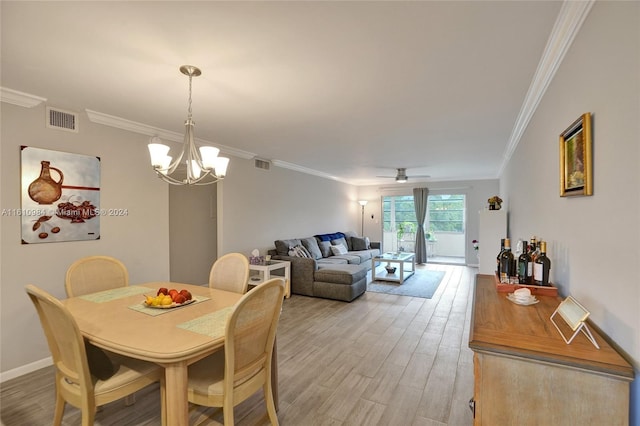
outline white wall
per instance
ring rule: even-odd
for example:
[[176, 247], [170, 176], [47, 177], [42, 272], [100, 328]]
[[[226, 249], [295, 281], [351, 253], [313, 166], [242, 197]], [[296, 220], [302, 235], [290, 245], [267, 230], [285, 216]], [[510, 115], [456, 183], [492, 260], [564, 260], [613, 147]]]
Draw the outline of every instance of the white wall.
[[[640, 286], [637, 269], [640, 262], [639, 242], [640, 232], [640, 155], [639, 151], [640, 131], [640, 2], [596, 2], [537, 110], [500, 181], [501, 192], [509, 207], [509, 227], [512, 240], [537, 235], [548, 242], [548, 255], [552, 262], [551, 279], [560, 289], [563, 295], [573, 295], [590, 310], [592, 320], [627, 353], [634, 363], [637, 371], [640, 366]], [[594, 196], [560, 198], [559, 193], [558, 135], [585, 111], [593, 113], [593, 152]], [[632, 400], [636, 410], [631, 420], [640, 425], [640, 386], [637, 378], [633, 386]]]
[[[66, 270], [72, 262], [83, 256], [103, 254], [113, 256], [124, 262], [129, 271], [131, 283], [169, 279], [168, 202], [168, 188], [150, 170], [145, 137], [90, 123], [84, 114], [80, 115], [78, 134], [45, 128], [45, 104], [29, 109], [2, 103], [0, 162], [2, 175], [0, 201], [2, 209], [20, 209], [20, 146], [24, 145], [67, 152], [101, 157], [101, 208], [126, 208], [129, 215], [120, 217], [100, 217], [100, 240], [21, 245], [20, 217], [1, 216], [0, 300], [1, 354], [1, 371], [3, 380], [19, 373], [21, 367], [44, 359], [50, 356], [35, 310], [24, 290], [26, 284], [35, 284], [59, 298], [65, 298], [64, 281]], [[71, 106], [54, 104], [56, 100], [50, 99], [51, 105], [67, 110], [75, 110]]]
[[274, 240], [311, 236], [316, 234], [350, 230], [360, 232], [360, 207], [357, 201], [356, 187], [339, 182], [274, 166], [268, 171], [254, 168], [253, 161], [234, 158], [229, 166], [228, 175], [219, 187], [219, 241], [218, 254], [222, 255], [229, 252], [239, 252], [249, 255], [253, 249], [258, 249], [263, 256], [268, 249], [274, 248]]
[[217, 256], [217, 185], [187, 186], [169, 185], [169, 229], [170, 251], [170, 279], [174, 282], [197, 284], [207, 284], [211, 267]]

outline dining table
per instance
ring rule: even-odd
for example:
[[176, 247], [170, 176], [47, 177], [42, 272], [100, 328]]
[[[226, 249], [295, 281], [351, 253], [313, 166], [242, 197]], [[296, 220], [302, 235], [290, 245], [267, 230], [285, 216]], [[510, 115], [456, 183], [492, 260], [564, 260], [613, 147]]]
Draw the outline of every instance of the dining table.
[[[75, 319], [84, 338], [96, 346], [125, 356], [155, 363], [163, 367], [165, 383], [161, 394], [165, 401], [161, 417], [163, 426], [188, 426], [189, 416], [187, 387], [188, 383], [188, 366], [224, 347], [226, 321], [237, 301], [241, 298], [242, 294], [191, 284], [159, 281], [128, 286], [66, 299], [62, 301]], [[155, 296], [159, 288], [187, 290], [192, 294], [192, 302], [169, 308], [149, 307], [145, 302], [145, 295]], [[273, 368], [272, 375], [274, 398], [277, 394], [277, 368]], [[273, 365], [277, 366], [275, 347]]]

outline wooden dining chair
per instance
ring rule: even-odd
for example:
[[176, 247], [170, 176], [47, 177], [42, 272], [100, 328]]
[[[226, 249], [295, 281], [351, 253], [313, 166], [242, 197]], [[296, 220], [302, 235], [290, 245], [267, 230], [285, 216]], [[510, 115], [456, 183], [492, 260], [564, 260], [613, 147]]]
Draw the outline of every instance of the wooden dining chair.
[[[109, 353], [108, 360], [113, 368], [107, 372], [103, 365], [98, 365], [96, 370], [91, 368], [84, 339], [74, 318], [60, 301], [51, 295], [33, 285], [27, 285], [26, 290], [37, 311], [52, 356], [55, 369], [55, 378], [56, 400], [53, 425], [61, 425], [66, 402], [80, 409], [82, 413], [82, 426], [93, 425], [97, 406], [106, 404], [131, 394], [151, 384], [162, 380], [164, 370], [155, 364]], [[102, 378], [95, 377], [95, 373]], [[102, 356], [107, 356], [105, 351]]]
[[285, 290], [283, 278], [274, 278], [263, 283], [244, 295], [236, 304], [226, 324], [224, 351], [220, 351], [189, 366], [188, 373], [188, 399], [191, 403], [202, 406], [223, 408], [224, 425], [234, 425], [234, 407], [262, 388], [269, 418], [272, 425], [279, 425], [275, 407], [271, 378], [271, 365], [274, 343]]
[[80, 259], [74, 262], [68, 269], [66, 274], [65, 285], [66, 292], [68, 297], [74, 297], [110, 289], [128, 286], [129, 282], [128, 272], [124, 264], [119, 260], [109, 256], [88, 256]]
[[247, 292], [249, 275], [249, 262], [247, 257], [240, 253], [228, 253], [217, 259], [211, 267], [209, 279], [209, 287], [212, 288], [239, 293], [243, 294]]

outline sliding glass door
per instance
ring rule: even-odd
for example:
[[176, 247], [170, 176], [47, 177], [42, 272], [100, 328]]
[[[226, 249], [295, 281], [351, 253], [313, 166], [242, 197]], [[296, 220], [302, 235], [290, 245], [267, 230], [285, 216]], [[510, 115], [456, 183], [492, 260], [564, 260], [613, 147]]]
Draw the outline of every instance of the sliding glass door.
[[[465, 254], [465, 249], [464, 245], [466, 228], [466, 198], [464, 194], [435, 194], [428, 197], [427, 214], [424, 225], [428, 256], [464, 258]], [[383, 251], [402, 251], [413, 252], [415, 248], [415, 242], [417, 226], [413, 196], [382, 196], [383, 218]]]

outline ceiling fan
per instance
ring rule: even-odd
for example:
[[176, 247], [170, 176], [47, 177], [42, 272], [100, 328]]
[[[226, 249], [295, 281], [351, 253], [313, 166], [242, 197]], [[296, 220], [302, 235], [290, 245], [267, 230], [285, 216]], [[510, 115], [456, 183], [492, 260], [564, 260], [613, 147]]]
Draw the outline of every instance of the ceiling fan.
[[[396, 182], [401, 183], [407, 182], [409, 178], [406, 173], [406, 168], [396, 168], [397, 172], [396, 176], [378, 176], [376, 177], [385, 178], [395, 178]], [[410, 177], [413, 178], [428, 178], [431, 176], [429, 175], [414, 175]]]

